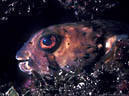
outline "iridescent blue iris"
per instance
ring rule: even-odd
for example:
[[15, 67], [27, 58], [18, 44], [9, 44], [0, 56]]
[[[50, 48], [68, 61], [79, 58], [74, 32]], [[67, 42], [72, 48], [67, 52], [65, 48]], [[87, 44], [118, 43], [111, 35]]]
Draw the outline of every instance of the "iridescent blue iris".
[[47, 46], [50, 46], [52, 43], [52, 41], [50, 37], [45, 37], [43, 40], [43, 44]]

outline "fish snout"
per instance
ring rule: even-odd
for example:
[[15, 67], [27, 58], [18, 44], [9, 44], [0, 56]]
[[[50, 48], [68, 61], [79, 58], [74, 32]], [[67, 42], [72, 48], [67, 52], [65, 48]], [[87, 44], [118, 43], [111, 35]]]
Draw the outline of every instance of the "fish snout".
[[19, 67], [21, 71], [26, 72], [29, 74], [33, 73], [32, 72], [32, 67], [30, 65], [30, 59], [31, 53], [29, 51], [21, 49], [21, 50], [16, 53], [16, 58], [19, 62]]
[[31, 55], [31, 53], [29, 51], [25, 50], [21, 50], [17, 52], [16, 55], [16, 59], [19, 60], [29, 60], [29, 59]]

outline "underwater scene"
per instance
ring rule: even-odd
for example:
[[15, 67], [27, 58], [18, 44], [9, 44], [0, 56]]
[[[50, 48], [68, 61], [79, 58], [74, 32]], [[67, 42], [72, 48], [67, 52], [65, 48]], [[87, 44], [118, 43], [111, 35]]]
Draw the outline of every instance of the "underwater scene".
[[128, 13], [129, 7], [127, 1], [117, 0], [20, 0], [0, 0], [0, 27], [1, 35], [0, 39], [1, 43], [1, 52], [0, 56], [1, 60], [0, 67], [0, 96], [129, 96], [129, 17]]

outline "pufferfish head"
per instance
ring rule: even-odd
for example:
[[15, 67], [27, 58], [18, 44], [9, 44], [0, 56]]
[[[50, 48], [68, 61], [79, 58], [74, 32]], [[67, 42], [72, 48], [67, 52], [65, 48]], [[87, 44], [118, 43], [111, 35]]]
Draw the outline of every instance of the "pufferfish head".
[[[22, 71], [27, 72], [28, 72], [30, 75], [32, 71], [35, 71], [41, 74], [50, 74], [51, 70], [56, 70], [54, 69], [62, 68], [65, 70], [69, 70], [69, 66], [73, 66], [77, 69], [81, 69], [80, 70], [86, 66], [87, 65], [92, 65], [92, 63], [95, 63], [102, 55], [103, 57], [103, 52], [109, 52], [110, 48], [111, 49], [113, 42], [115, 42], [116, 38], [115, 39], [114, 35], [110, 35], [110, 40], [106, 38], [102, 37], [104, 33], [103, 30], [104, 29], [99, 27], [102, 27], [98, 24], [96, 28], [94, 28], [95, 24], [94, 25], [94, 26], [88, 22], [86, 23], [73, 23], [63, 24], [51, 26], [47, 28], [41, 30], [33, 35], [16, 54], [16, 59], [20, 61], [19, 66], [19, 67]], [[110, 42], [107, 42], [109, 47], [105, 48], [105, 42], [108, 41]], [[104, 49], [106, 50], [102, 50], [104, 51], [101, 50]]]

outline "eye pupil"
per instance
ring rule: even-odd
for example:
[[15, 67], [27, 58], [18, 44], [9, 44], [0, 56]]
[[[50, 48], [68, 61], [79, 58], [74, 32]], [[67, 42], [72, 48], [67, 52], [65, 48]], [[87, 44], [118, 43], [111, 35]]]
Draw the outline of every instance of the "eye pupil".
[[44, 38], [43, 40], [43, 44], [47, 46], [50, 46], [52, 44], [52, 40], [49, 38]]

